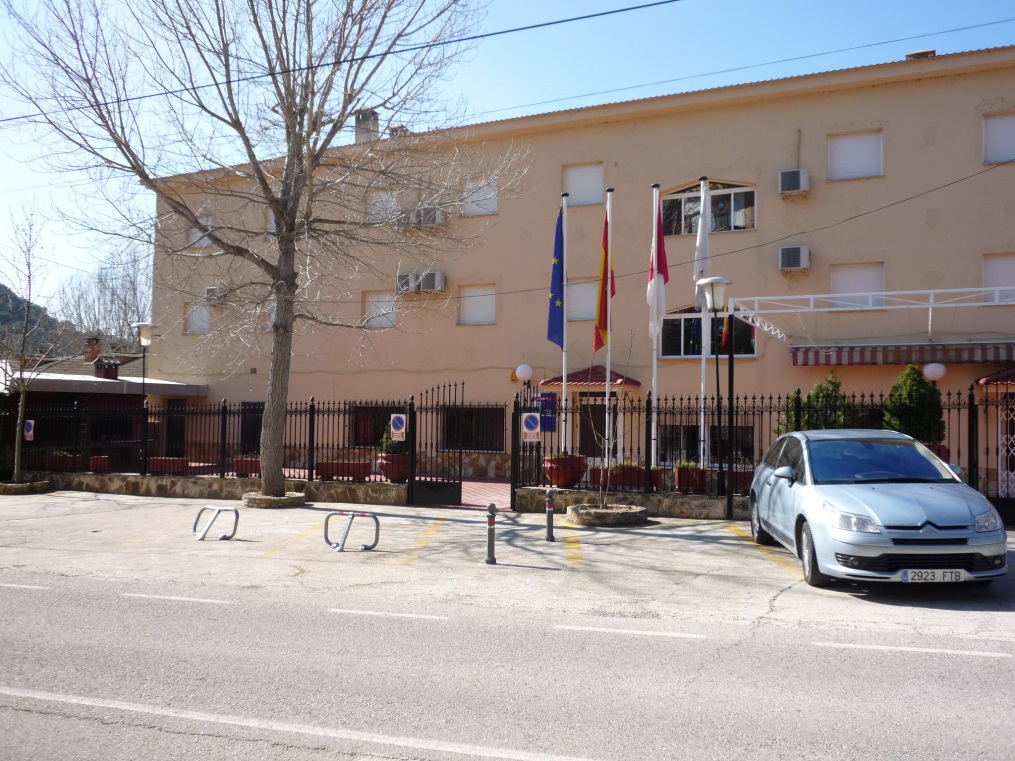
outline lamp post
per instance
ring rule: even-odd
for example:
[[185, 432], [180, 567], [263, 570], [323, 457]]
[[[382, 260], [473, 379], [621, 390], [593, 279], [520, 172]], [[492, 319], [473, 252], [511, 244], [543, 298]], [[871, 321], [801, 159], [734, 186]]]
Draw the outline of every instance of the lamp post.
[[[728, 470], [725, 476], [726, 517], [731, 520], [733, 512], [732, 498], [733, 493], [734, 441], [733, 367], [733, 332], [732, 315], [728, 315], [730, 322], [730, 332], [728, 340], [728, 358], [729, 364], [728, 387], [728, 411], [727, 444]], [[706, 308], [714, 317], [724, 308], [726, 287], [733, 283], [729, 278], [719, 277], [711, 277], [698, 280], [697, 285], [702, 288], [706, 301]], [[718, 476], [721, 490], [724, 482], [721, 430], [722, 424], [722, 406], [719, 375], [719, 351], [714, 348], [716, 372], [717, 414], [717, 432], [719, 436]]]
[[533, 376], [533, 368], [529, 365], [525, 363], [520, 363], [515, 370], [515, 377], [524, 384], [524, 398], [526, 406], [531, 402], [531, 380]]
[[931, 381], [933, 387], [936, 388], [936, 382], [944, 377], [946, 372], [946, 368], [944, 364], [937, 362], [930, 362], [921, 369], [925, 378]]
[[155, 326], [150, 322], [139, 322], [131, 324], [138, 332], [139, 342], [142, 349], [142, 408], [143, 412], [142, 423], [142, 439], [140, 475], [147, 475], [148, 451], [148, 407], [146, 391], [146, 360], [147, 348], [151, 344], [152, 332]]

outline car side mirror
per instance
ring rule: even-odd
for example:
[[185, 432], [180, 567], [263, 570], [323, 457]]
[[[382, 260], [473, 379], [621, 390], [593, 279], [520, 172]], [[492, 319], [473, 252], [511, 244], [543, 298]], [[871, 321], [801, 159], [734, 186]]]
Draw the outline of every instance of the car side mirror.
[[774, 471], [773, 475], [778, 478], [786, 479], [793, 483], [796, 481], [796, 476], [792, 467], [788, 466], [781, 466]]

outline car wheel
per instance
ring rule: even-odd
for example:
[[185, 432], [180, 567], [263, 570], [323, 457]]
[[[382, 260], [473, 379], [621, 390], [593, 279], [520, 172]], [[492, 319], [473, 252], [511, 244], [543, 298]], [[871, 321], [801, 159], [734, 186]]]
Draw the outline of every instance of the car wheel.
[[753, 540], [760, 545], [770, 546], [775, 543], [773, 538], [769, 532], [765, 530], [761, 524], [758, 506], [756, 501], [752, 496], [750, 507], [750, 514], [751, 532]]
[[827, 585], [831, 579], [819, 570], [812, 534], [809, 524], [805, 522], [801, 528], [800, 551], [804, 579], [810, 586], [819, 587]]

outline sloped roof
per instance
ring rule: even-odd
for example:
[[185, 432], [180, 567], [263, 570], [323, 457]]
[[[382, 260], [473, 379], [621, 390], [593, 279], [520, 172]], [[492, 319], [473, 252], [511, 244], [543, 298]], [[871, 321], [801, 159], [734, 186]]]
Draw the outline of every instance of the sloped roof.
[[981, 378], [976, 382], [980, 385], [1015, 385], [1015, 366]]
[[[567, 370], [567, 381], [569, 386], [595, 386], [604, 387], [606, 382], [606, 368], [602, 365], [595, 365], [577, 370]], [[642, 384], [638, 381], [611, 370], [610, 377], [610, 385], [618, 387], [632, 387], [639, 388]], [[539, 386], [563, 386], [563, 374], [540, 381]]]

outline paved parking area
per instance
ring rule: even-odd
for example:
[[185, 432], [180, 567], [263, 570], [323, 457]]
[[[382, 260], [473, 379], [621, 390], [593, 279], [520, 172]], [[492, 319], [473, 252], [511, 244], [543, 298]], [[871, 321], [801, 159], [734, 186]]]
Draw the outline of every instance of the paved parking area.
[[[846, 584], [818, 591], [803, 584], [797, 559], [784, 549], [754, 546], [746, 522], [657, 519], [639, 528], [596, 529], [568, 526], [562, 516], [556, 516], [553, 543], [546, 541], [545, 515], [501, 512], [496, 519], [495, 565], [487, 564], [487, 527], [485, 511], [444, 508], [371, 507], [328, 504], [281, 510], [241, 509], [237, 533], [230, 542], [215, 539], [232, 527], [231, 515], [223, 512], [203, 542], [191, 532], [200, 508], [207, 506], [235, 507], [238, 503], [55, 491], [51, 494], [0, 498], [0, 584], [41, 584], [52, 574], [120, 581], [134, 589], [166, 584], [289, 589], [309, 594], [332, 590], [391, 598], [436, 598], [470, 604], [536, 610], [560, 610], [629, 617], [714, 616], [718, 611], [731, 620], [840, 621], [843, 626], [911, 626], [920, 609], [967, 610], [963, 625], [971, 631], [996, 629], [1015, 640], [1015, 581], [1010, 575], [984, 590], [965, 587], [894, 588]], [[373, 522], [365, 517], [354, 519], [345, 552], [338, 553], [324, 543], [324, 521], [332, 510], [366, 511], [379, 517], [380, 537], [375, 550], [360, 552], [359, 545], [373, 541]], [[346, 519], [331, 519], [331, 539], [341, 538]]]

